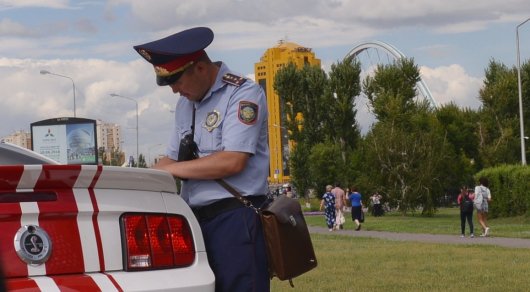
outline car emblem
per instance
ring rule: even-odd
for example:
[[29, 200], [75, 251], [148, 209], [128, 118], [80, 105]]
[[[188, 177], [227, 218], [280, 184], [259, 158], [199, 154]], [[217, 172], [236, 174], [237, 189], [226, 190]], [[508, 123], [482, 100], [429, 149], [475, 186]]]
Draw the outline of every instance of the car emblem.
[[52, 247], [52, 243], [50, 238], [44, 230], [38, 226], [34, 225], [24, 225], [17, 232], [14, 239], [14, 247], [19, 257], [25, 262], [31, 265], [40, 265], [46, 262], [51, 255]]

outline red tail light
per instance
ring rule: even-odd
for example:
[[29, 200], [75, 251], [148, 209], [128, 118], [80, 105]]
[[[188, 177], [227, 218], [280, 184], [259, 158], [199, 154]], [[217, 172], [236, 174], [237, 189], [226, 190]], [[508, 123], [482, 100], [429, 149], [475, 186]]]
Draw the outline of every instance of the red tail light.
[[195, 258], [195, 252], [193, 239], [190, 228], [186, 219], [181, 215], [153, 214], [128, 213], [121, 216], [124, 250], [124, 264], [125, 270], [145, 270], [169, 268], [188, 266], [194, 262]]

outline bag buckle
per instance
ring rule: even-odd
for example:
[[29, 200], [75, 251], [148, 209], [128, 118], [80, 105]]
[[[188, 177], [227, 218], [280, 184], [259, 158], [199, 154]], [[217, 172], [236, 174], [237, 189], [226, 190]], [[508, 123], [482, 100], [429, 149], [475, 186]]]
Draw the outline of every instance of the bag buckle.
[[293, 215], [290, 215], [289, 217], [289, 221], [293, 227], [296, 227], [297, 223], [296, 220]]

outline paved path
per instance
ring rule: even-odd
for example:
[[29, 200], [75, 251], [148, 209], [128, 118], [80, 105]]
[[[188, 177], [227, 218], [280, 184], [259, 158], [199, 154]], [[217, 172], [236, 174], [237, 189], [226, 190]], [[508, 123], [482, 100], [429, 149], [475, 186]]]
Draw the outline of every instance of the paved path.
[[428, 234], [406, 233], [400, 233], [380, 231], [367, 231], [339, 230], [330, 232], [327, 228], [321, 227], [309, 226], [310, 233], [329, 234], [350, 236], [359, 237], [369, 237], [401, 241], [414, 241], [434, 243], [465, 244], [478, 244], [493, 245], [514, 248], [530, 248], [530, 239], [529, 239], [494, 237], [480, 237], [470, 238], [468, 237], [462, 238], [458, 235], [440, 235]]

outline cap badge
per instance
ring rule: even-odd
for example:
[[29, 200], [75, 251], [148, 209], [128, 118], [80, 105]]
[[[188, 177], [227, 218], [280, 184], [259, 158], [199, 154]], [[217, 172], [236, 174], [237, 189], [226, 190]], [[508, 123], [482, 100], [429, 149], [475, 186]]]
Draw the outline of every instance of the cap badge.
[[204, 127], [206, 129], [210, 132], [211, 132], [220, 125], [220, 113], [216, 110], [214, 110], [207, 115]]
[[20, 228], [15, 235], [14, 244], [17, 255], [25, 262], [31, 265], [36, 266], [45, 263], [51, 255], [52, 247], [52, 243], [50, 238], [44, 230], [38, 226], [34, 225], [25, 225]]
[[140, 49], [139, 52], [147, 61], [151, 61], [151, 59], [152, 59], [150, 55], [146, 50], [142, 49]]
[[170, 72], [166, 69], [160, 66], [154, 66], [154, 69], [157, 76], [166, 76], [170, 75]]
[[239, 105], [238, 114], [239, 120], [243, 123], [249, 125], [251, 125], [255, 123], [257, 119], [258, 111], [258, 105], [254, 103], [247, 101], [240, 101]]

